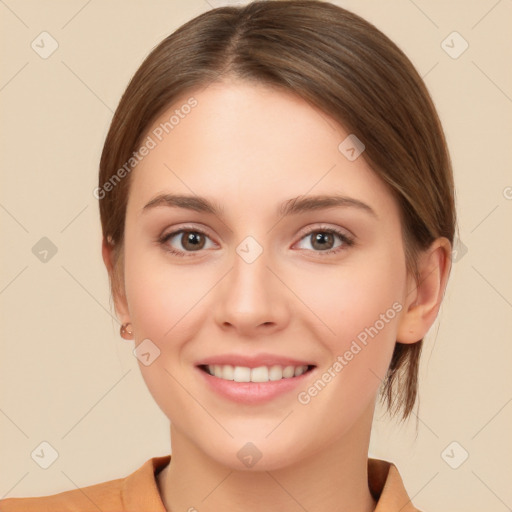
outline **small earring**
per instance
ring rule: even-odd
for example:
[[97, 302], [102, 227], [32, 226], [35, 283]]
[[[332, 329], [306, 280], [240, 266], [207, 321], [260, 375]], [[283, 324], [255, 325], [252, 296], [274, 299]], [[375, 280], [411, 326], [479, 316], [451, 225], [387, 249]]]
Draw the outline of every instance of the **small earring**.
[[133, 331], [128, 329], [128, 327], [129, 325], [131, 329], [132, 324], [130, 323], [123, 323], [120, 329], [120, 335], [126, 340], [130, 340], [132, 339], [128, 336], [132, 336], [133, 335]]

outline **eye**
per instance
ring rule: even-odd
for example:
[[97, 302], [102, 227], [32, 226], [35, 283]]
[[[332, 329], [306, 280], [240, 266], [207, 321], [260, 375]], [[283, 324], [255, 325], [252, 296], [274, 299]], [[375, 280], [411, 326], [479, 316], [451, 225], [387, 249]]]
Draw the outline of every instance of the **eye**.
[[[187, 256], [194, 256], [194, 253], [217, 246], [204, 231], [196, 228], [185, 228], [170, 232], [161, 236], [158, 241], [167, 252], [180, 257]], [[301, 249], [311, 250], [321, 254], [322, 256], [339, 252], [355, 244], [354, 239], [340, 230], [329, 227], [321, 227], [309, 231], [301, 237], [301, 243], [308, 242], [312, 249], [305, 247], [298, 247]]]
[[186, 254], [189, 253], [198, 252], [204, 249], [208, 249], [207, 242], [211, 241], [206, 233], [196, 228], [185, 228], [165, 234], [159, 239], [159, 243], [163, 246], [166, 251], [178, 256], [192, 256], [192, 254]]
[[[354, 245], [354, 239], [343, 232], [334, 228], [325, 228], [321, 227], [310, 231], [300, 239], [305, 240], [313, 249], [305, 248], [308, 250], [321, 253], [322, 255], [337, 253], [343, 250], [347, 247]], [[341, 242], [336, 245], [336, 240], [337, 239]], [[299, 248], [304, 249], [304, 246]]]

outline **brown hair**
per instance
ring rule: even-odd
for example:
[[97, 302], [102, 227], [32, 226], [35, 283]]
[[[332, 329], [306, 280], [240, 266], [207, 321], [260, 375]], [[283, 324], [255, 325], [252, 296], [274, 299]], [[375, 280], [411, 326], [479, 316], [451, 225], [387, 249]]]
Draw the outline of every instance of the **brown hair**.
[[[103, 236], [113, 247], [114, 273], [110, 278], [112, 293], [122, 289], [122, 257], [123, 237], [130, 176], [119, 179], [119, 169], [129, 161], [152, 122], [179, 97], [192, 90], [229, 77], [277, 86], [298, 95], [327, 114], [364, 143], [365, 150], [362, 156], [390, 189], [400, 209], [407, 268], [419, 280], [416, 262], [419, 251], [426, 249], [438, 237], [444, 236], [453, 244], [456, 221], [452, 169], [443, 130], [431, 98], [420, 76], [403, 52], [373, 25], [356, 15], [330, 3], [316, 0], [270, 0], [253, 2], [245, 6], [217, 8], [204, 13], [186, 23], [165, 39], [151, 52], [134, 75], [122, 97], [113, 118], [101, 156], [98, 194]], [[380, 394], [393, 414], [403, 408], [403, 420], [411, 413], [416, 399], [419, 361], [423, 339], [413, 344], [397, 344]]]

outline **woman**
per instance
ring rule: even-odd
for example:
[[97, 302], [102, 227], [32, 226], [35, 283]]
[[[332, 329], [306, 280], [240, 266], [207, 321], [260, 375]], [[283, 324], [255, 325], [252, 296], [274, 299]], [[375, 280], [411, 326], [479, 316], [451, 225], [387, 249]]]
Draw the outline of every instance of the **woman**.
[[415, 511], [393, 463], [367, 458], [374, 407], [380, 393], [392, 414], [410, 415], [416, 399], [418, 365], [422, 341], [437, 316], [450, 270], [455, 218], [452, 170], [442, 128], [426, 87], [408, 59], [386, 36], [361, 18], [330, 3], [294, 0], [254, 2], [244, 7], [227, 7], [211, 10], [186, 23], [154, 49], [133, 77], [117, 108], [103, 149], [97, 190], [103, 233], [103, 253], [123, 338], [135, 340], [135, 351], [146, 385], [170, 422], [172, 454], [153, 458], [128, 477], [46, 497], [5, 499], [0, 510], [120, 510], [169, 511], [260, 510]]

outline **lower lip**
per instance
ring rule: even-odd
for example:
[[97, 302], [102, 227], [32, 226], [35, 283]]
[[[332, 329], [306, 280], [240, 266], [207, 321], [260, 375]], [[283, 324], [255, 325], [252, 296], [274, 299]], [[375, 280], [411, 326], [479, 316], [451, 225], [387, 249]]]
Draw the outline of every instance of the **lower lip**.
[[238, 403], [249, 404], [258, 404], [270, 401], [278, 396], [291, 391], [301, 384], [314, 372], [315, 367], [308, 371], [297, 377], [288, 378], [260, 383], [246, 382], [238, 382], [227, 380], [213, 376], [196, 366], [197, 371], [202, 375], [208, 385], [215, 391], [222, 396]]

